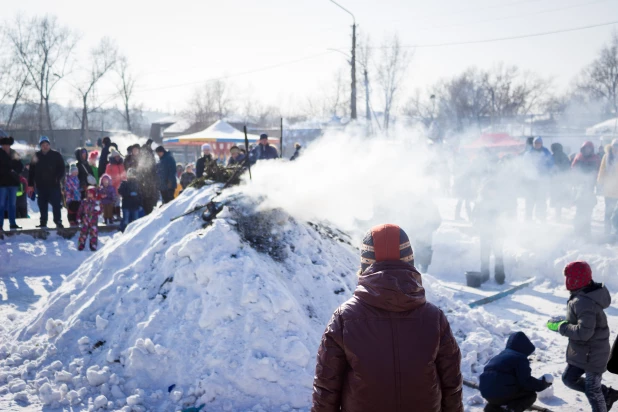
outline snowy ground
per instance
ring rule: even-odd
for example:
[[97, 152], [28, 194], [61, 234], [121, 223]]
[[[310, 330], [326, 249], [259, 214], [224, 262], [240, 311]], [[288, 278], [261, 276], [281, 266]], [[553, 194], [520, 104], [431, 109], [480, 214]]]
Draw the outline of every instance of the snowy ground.
[[[203, 229], [197, 216], [170, 223], [169, 218], [209, 199], [213, 191], [196, 192], [189, 191], [172, 204], [130, 226], [126, 233], [100, 239], [102, 246], [97, 254], [76, 251], [75, 241], [52, 237], [44, 241], [18, 236], [0, 242], [0, 410], [175, 410], [205, 402], [208, 410], [307, 410], [315, 355], [323, 328], [335, 307], [352, 294], [359, 257], [344, 235], [334, 240], [322, 229], [318, 230], [279, 211], [262, 211], [258, 202], [241, 202], [223, 212], [211, 227]], [[462, 349], [464, 377], [475, 381], [484, 363], [501, 349], [508, 334], [519, 329], [527, 333], [538, 348], [531, 367], [537, 376], [547, 373], [555, 375], [554, 396], [543, 403], [555, 411], [590, 410], [584, 396], [567, 390], [558, 379], [564, 367], [565, 339], [545, 329], [546, 318], [564, 312], [567, 296], [560, 271], [567, 261], [582, 258], [591, 262], [597, 280], [606, 282], [614, 299], [618, 298], [618, 247], [590, 243], [571, 237], [569, 224], [573, 211], [564, 214], [564, 223], [555, 223], [550, 213], [548, 224], [513, 225], [510, 239], [505, 246], [508, 282], [517, 282], [536, 276], [534, 284], [512, 296], [479, 309], [469, 310], [465, 304], [503, 288], [491, 281], [478, 291], [465, 288], [464, 270], [478, 270], [478, 238], [467, 222], [453, 221], [454, 199], [438, 200], [444, 222], [434, 240], [434, 260], [424, 280], [429, 299], [445, 310]], [[481, 411], [475, 391], [465, 389], [466, 411]], [[244, 230], [247, 223], [260, 223], [269, 235], [262, 238]], [[618, 330], [618, 311], [613, 305], [607, 312], [612, 332]], [[601, 232], [602, 200], [595, 210], [595, 231]], [[605, 383], [618, 387], [618, 378], [606, 373]], [[540, 236], [546, 237], [545, 248], [534, 241]]]

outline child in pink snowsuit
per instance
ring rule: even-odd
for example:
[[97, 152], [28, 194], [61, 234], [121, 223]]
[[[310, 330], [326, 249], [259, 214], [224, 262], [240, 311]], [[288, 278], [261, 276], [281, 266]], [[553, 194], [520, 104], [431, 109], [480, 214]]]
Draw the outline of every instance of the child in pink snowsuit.
[[98, 204], [96, 197], [96, 188], [90, 185], [87, 190], [87, 198], [82, 201], [77, 216], [78, 220], [80, 220], [82, 225], [78, 242], [78, 250], [84, 250], [87, 237], [90, 236], [90, 247], [91, 251], [96, 251], [98, 240], [98, 230], [97, 225], [100, 212], [100, 207]]

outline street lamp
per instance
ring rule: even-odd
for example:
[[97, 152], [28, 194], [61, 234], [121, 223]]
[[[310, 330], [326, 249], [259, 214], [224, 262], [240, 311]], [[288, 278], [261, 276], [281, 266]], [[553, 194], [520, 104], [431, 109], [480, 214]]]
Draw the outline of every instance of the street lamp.
[[355, 16], [351, 12], [341, 5], [333, 0], [329, 0], [334, 4], [343, 10], [347, 13], [352, 16], [353, 20], [352, 33], [352, 41], [351, 60], [350, 58], [351, 66], [351, 120], [357, 120], [356, 99], [357, 94], [356, 85], [356, 27]]

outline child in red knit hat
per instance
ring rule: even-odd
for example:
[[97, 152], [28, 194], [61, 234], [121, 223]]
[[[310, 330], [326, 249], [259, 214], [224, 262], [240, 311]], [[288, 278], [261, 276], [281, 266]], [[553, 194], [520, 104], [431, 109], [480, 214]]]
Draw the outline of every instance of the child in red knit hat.
[[[585, 393], [593, 412], [605, 412], [611, 409], [613, 404], [618, 398], [618, 391], [601, 384], [603, 374], [606, 370], [610, 352], [609, 329], [606, 315], [604, 311], [611, 303], [611, 297], [607, 288], [602, 284], [594, 282], [590, 265], [582, 260], [568, 263], [564, 269], [565, 284], [571, 295], [568, 301], [566, 317], [553, 318], [548, 323], [548, 328], [569, 338], [566, 357], [568, 365], [562, 376], [562, 381], [568, 388]], [[585, 373], [585, 379], [581, 378]]]

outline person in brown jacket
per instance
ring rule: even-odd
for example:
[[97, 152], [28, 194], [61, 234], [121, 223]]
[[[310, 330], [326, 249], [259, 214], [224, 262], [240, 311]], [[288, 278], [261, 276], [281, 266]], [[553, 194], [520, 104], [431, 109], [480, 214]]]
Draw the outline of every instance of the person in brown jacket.
[[392, 412], [418, 411], [427, 412], [463, 412], [462, 394], [461, 353], [445, 316], [440, 309], [426, 301], [421, 275], [415, 268], [413, 252], [407, 234], [396, 225], [385, 224], [374, 227], [365, 235], [361, 249], [361, 269], [357, 288], [353, 297], [336, 309], [323, 335], [318, 353], [313, 389], [312, 412], [373, 412], [377, 411]]

